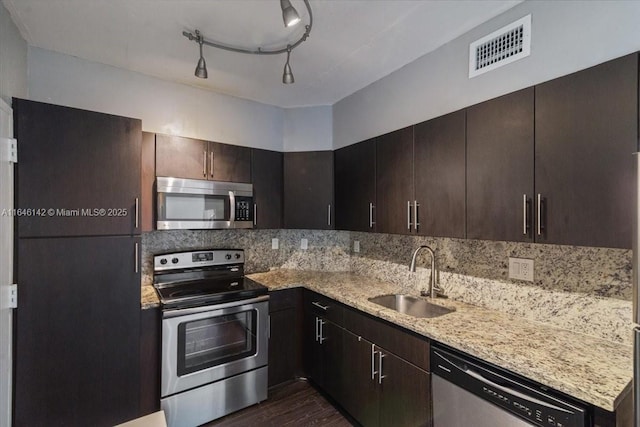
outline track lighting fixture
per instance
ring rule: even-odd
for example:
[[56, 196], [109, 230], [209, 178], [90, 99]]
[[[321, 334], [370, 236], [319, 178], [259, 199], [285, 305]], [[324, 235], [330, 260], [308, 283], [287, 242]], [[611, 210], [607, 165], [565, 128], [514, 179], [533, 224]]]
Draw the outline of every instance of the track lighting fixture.
[[295, 8], [291, 5], [290, 0], [280, 0], [281, 7], [283, 16], [283, 19], [285, 27], [290, 27], [296, 25], [301, 20]]
[[295, 82], [293, 74], [289, 63], [291, 50], [290, 46], [288, 46], [287, 53], [287, 60], [285, 64], [284, 69], [282, 81], [285, 84], [292, 84]]
[[[312, 12], [309, 0], [303, 0], [308, 12], [309, 18], [309, 24], [305, 26], [305, 30], [301, 37], [293, 43], [289, 43], [286, 47], [272, 49], [235, 47], [210, 40], [205, 40], [199, 30], [194, 30], [195, 34], [185, 31], [182, 34], [190, 40], [199, 44], [200, 55], [195, 72], [195, 77], [206, 79], [208, 75], [206, 64], [203, 54], [203, 45], [209, 46], [233, 52], [248, 54], [263, 55], [274, 55], [286, 53], [287, 56], [282, 79], [283, 84], [294, 84], [294, 78], [290, 64], [290, 60], [291, 52], [309, 37], [312, 28], [313, 20]], [[301, 19], [296, 10], [292, 5], [290, 0], [280, 0], [283, 19], [285, 27], [290, 27], [299, 23]]]
[[195, 76], [199, 78], [208, 79], [208, 74], [205, 59], [204, 59], [202, 50], [203, 46], [203, 39], [199, 31], [195, 30], [197, 40], [199, 44], [200, 57], [195, 71]]

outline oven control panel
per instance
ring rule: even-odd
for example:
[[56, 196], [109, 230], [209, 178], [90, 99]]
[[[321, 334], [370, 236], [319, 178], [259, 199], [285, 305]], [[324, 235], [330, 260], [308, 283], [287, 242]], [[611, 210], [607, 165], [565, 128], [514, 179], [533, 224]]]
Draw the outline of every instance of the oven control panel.
[[154, 271], [158, 271], [189, 268], [201, 266], [208, 266], [245, 263], [244, 252], [242, 249], [212, 249], [210, 250], [205, 250], [182, 252], [163, 254], [154, 256]]

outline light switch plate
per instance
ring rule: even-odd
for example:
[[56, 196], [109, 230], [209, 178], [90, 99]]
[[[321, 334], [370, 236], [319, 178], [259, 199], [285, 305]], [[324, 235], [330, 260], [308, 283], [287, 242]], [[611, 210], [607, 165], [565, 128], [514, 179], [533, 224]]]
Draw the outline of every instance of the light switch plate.
[[515, 258], [509, 257], [509, 279], [523, 280], [533, 282], [534, 280], [534, 260], [532, 259]]
[[302, 240], [301, 238], [301, 243], [300, 248], [303, 250], [307, 250], [308, 248], [308, 240], [304, 238]]
[[275, 250], [279, 249], [279, 239], [277, 238], [272, 238], [271, 241], [271, 248]]
[[359, 253], [360, 251], [360, 242], [356, 240], [353, 245], [353, 250], [355, 253]]

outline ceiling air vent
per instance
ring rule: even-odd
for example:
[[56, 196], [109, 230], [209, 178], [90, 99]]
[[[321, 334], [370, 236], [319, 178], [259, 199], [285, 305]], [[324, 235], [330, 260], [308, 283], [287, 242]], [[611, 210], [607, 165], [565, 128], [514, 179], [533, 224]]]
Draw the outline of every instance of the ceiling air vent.
[[531, 28], [531, 14], [520, 19], [474, 42], [470, 44], [469, 78], [471, 78], [520, 59], [530, 55]]

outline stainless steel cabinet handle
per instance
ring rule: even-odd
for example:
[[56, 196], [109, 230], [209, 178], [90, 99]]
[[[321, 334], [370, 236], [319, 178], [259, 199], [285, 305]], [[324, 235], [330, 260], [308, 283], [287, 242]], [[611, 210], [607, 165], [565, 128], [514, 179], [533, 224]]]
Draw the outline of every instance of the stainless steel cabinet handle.
[[319, 343], [322, 344], [327, 339], [324, 337], [324, 333], [323, 326], [324, 326], [326, 322], [320, 318], [319, 321]]
[[213, 178], [214, 176], [214, 153], [212, 150], [210, 153], [210, 177]]
[[207, 176], [207, 150], [203, 151], [203, 175], [206, 179]]
[[253, 222], [254, 226], [257, 226], [257, 205], [258, 204], [254, 203], [254, 217]]
[[328, 306], [324, 306], [319, 303], [320, 302], [313, 301], [312, 304], [313, 305], [325, 311], [330, 307]]
[[271, 317], [269, 314], [267, 320], [268, 320], [267, 331], [267, 337], [270, 341], [271, 335]]
[[315, 341], [318, 342], [319, 340], [319, 320], [321, 320], [317, 317], [315, 317]]
[[371, 344], [371, 379], [375, 381], [375, 377], [378, 372], [378, 371], [375, 370], [375, 355], [379, 352], [375, 351], [375, 345], [373, 344]]
[[137, 196], [135, 199], [135, 223], [134, 228], [138, 228], [139, 226], [139, 199]]
[[527, 235], [528, 228], [527, 219], [527, 198], [526, 194], [523, 194], [523, 235]]
[[418, 210], [419, 204], [416, 199], [414, 202], [414, 227], [417, 232], [419, 224], [418, 217]]
[[374, 207], [373, 203], [369, 203], [369, 228], [373, 228], [373, 226], [375, 223], [373, 220], [373, 211]]
[[139, 272], [139, 244], [136, 242], [134, 245], [134, 272], [137, 273]]
[[539, 236], [542, 235], [542, 221], [541, 217], [542, 213], [542, 198], [540, 192], [537, 196], [537, 233]]
[[407, 229], [410, 230], [411, 230], [411, 202], [409, 201], [407, 201]]
[[331, 204], [328, 204], [328, 225], [331, 226]]
[[386, 356], [381, 352], [383, 351], [379, 351], [379, 357], [378, 376], [378, 384], [382, 384], [382, 379], [386, 377], [387, 376], [383, 375], [383, 358]]

